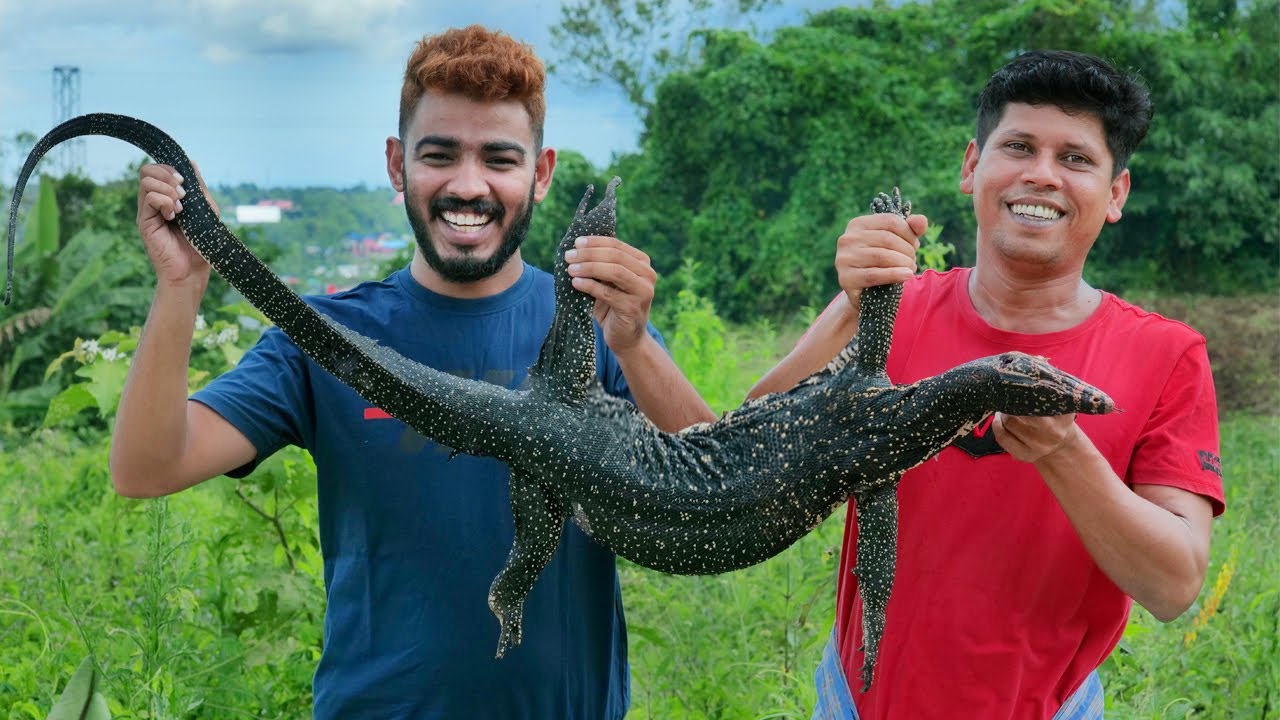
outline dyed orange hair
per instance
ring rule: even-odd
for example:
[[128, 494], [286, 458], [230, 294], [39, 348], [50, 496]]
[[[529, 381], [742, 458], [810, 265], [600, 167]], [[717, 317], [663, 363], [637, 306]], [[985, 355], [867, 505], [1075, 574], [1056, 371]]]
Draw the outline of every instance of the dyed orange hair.
[[528, 44], [522, 43], [499, 31], [492, 31], [479, 25], [472, 25], [465, 28], [454, 28], [433, 36], [425, 36], [416, 46], [407, 63], [400, 100], [399, 129], [403, 138], [420, 98], [428, 91], [459, 94], [476, 101], [517, 100], [524, 106], [530, 117], [536, 147], [541, 146], [545, 113], [545, 72], [543, 64]]

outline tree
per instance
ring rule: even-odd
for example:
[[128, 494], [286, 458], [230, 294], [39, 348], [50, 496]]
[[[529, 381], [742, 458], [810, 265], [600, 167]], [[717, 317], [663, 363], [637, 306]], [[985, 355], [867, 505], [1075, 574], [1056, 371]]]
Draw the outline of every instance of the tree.
[[1092, 52], [1146, 78], [1158, 111], [1147, 140], [1132, 161], [1134, 185], [1122, 224], [1107, 227], [1085, 272], [1091, 281], [1110, 290], [1185, 289], [1224, 293], [1273, 289], [1280, 283], [1275, 262], [1280, 243], [1280, 113], [1275, 78], [1280, 76], [1277, 0], [1261, 0], [1236, 13], [1200, 13], [1210, 19], [1163, 24], [1147, 0], [1034, 0], [1013, 4], [990, 0], [892, 4], [880, 0], [867, 7], [837, 9], [814, 15], [802, 26], [779, 29], [767, 44], [739, 31], [703, 31], [699, 62], [665, 77], [655, 90], [640, 155], [618, 159], [615, 170], [629, 182], [619, 230], [650, 254], [659, 273], [671, 274], [686, 258], [697, 263], [707, 295], [728, 318], [740, 321], [823, 305], [836, 291], [831, 262], [835, 240], [850, 217], [863, 213], [872, 194], [897, 186], [943, 231], [939, 241], [956, 247], [955, 264], [972, 262], [975, 237], [971, 204], [957, 189], [962, 152], [973, 131], [975, 99], [991, 72], [1022, 51], [1053, 46]]
[[151, 291], [142, 276], [150, 269], [139, 241], [132, 235], [123, 235], [120, 228], [133, 226], [135, 188], [123, 184], [96, 186], [83, 178], [71, 176], [58, 181], [45, 175], [35, 187], [36, 201], [15, 255], [13, 299], [0, 328], [0, 419], [20, 425], [40, 421], [46, 403], [57, 388], [45, 383], [44, 371], [51, 359], [73, 344], [77, 337], [95, 336], [104, 331], [108, 320], [119, 325], [140, 324]]
[[[1150, 87], [1156, 112], [1148, 137], [1131, 163], [1134, 179], [1124, 221], [1107, 229], [1090, 263], [1097, 280], [1115, 289], [1148, 288], [1228, 294], [1277, 288], [1276, 258], [1280, 252], [1280, 90], [1275, 79], [1280, 76], [1280, 2], [1265, 0], [1252, 4], [1245, 12], [1195, 11], [1184, 25], [1099, 38], [1097, 50], [1120, 64], [1139, 71]], [[1188, 9], [1217, 4], [1191, 2]]]
[[588, 185], [594, 185], [595, 191], [592, 203], [599, 201], [609, 178], [600, 174], [583, 155], [574, 151], [565, 150], [558, 153], [552, 183], [547, 194], [534, 212], [529, 231], [521, 248], [521, 255], [524, 260], [549, 272], [554, 268], [556, 250]]
[[699, 66], [671, 75], [659, 86], [647, 124], [646, 139], [629, 197], [641, 210], [628, 210], [619, 223], [647, 249], [653, 238], [668, 251], [652, 255], [659, 273], [672, 273], [685, 258], [694, 261], [705, 276], [702, 284], [720, 311], [739, 321], [822, 305], [835, 291], [830, 262], [836, 239], [850, 217], [865, 212], [871, 196], [899, 184], [935, 221], [960, 230], [965, 226], [946, 217], [946, 208], [964, 209], [954, 191], [954, 177], [970, 121], [958, 124], [947, 119], [968, 116], [967, 98], [956, 89], [947, 56], [924, 53], [906, 40], [941, 22], [924, 6], [907, 5], [899, 12], [880, 8], [842, 9], [813, 16], [805, 26], [780, 29], [767, 46], [738, 31], [707, 31]]
[[766, 7], [777, 4], [778, 0], [644, 0], [627, 4], [618, 0], [580, 0], [562, 5], [560, 22], [551, 28], [553, 45], [564, 57], [550, 65], [551, 72], [567, 72], [580, 81], [590, 84], [606, 81], [617, 84], [634, 107], [644, 112], [650, 107], [653, 90], [661, 79], [672, 72], [688, 67], [694, 61], [695, 30], [713, 24], [720, 27], [738, 22]]

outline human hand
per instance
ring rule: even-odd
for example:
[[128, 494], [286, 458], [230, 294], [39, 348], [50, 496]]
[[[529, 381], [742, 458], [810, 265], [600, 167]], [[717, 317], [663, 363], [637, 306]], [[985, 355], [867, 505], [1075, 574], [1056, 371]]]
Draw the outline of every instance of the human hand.
[[644, 338], [657, 277], [646, 254], [616, 238], [604, 236], [584, 236], [576, 239], [574, 248], [566, 253], [569, 274], [575, 288], [595, 298], [594, 316], [602, 327], [606, 343], [617, 353], [631, 348]]
[[[207, 280], [210, 267], [190, 243], [174, 220], [182, 210], [182, 198], [186, 197], [185, 180], [171, 166], [159, 164], [146, 164], [139, 171], [137, 227], [159, 280], [173, 284], [180, 284], [192, 278]], [[196, 184], [205, 192], [206, 199], [216, 214], [219, 210], [205, 188], [197, 166]]]
[[1017, 460], [1033, 463], [1038, 462], [1071, 443], [1079, 429], [1075, 422], [1075, 413], [1049, 417], [1015, 416], [997, 412], [993, 418], [992, 429], [996, 442]]
[[868, 287], [904, 282], [916, 272], [916, 251], [919, 246], [919, 239], [928, 227], [928, 219], [922, 215], [911, 215], [906, 218], [888, 212], [855, 217], [851, 220], [837, 242], [835, 265], [840, 286], [852, 300], [856, 300], [862, 290]]

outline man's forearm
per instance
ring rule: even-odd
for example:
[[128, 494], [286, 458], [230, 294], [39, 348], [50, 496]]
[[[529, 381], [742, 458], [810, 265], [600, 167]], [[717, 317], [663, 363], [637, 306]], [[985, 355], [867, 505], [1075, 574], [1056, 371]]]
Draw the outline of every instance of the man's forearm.
[[1106, 575], [1137, 602], [1163, 621], [1173, 620], [1190, 606], [1202, 586], [1207, 566], [1211, 509], [1206, 499], [1171, 487], [1153, 486], [1131, 489], [1113, 472], [1108, 462], [1077, 426], [1072, 440], [1059, 450], [1036, 462], [1036, 467], [1066, 513], [1088, 552]]
[[117, 491], [128, 496], [154, 496], [182, 488], [170, 486], [175, 459], [181, 457], [187, 438], [188, 367], [195, 320], [207, 281], [194, 280], [189, 284], [178, 286], [162, 284], [158, 287], [126, 380], [117, 413], [110, 456], [111, 475]]
[[748, 392], [747, 399], [752, 399], [771, 393], [789, 390], [805, 378], [823, 369], [849, 342], [857, 332], [859, 311], [856, 302], [848, 300], [832, 304], [822, 313], [796, 347], [775, 366], [767, 372]]

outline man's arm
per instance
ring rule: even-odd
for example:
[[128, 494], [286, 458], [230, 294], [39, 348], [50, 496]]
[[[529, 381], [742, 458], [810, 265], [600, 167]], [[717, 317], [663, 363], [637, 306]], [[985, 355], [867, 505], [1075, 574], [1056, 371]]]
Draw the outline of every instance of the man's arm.
[[657, 277], [646, 254], [614, 237], [592, 236], [578, 239], [576, 247], [566, 255], [574, 287], [596, 298], [594, 313], [604, 332], [605, 341], [616, 356], [638, 408], [661, 430], [673, 432], [700, 422], [713, 422], [717, 417], [676, 365], [670, 356], [646, 330]]
[[181, 211], [182, 179], [168, 166], [146, 165], [140, 171], [137, 225], [157, 275], [156, 292], [126, 379], [112, 437], [110, 468], [114, 487], [120, 494], [132, 497], [151, 497], [173, 493], [250, 462], [257, 453], [246, 437], [213, 411], [187, 399], [188, 365], [196, 315], [209, 279], [210, 269], [171, 220]]
[[860, 295], [864, 288], [907, 281], [916, 271], [915, 255], [921, 235], [927, 230], [928, 222], [924, 215], [912, 215], [905, 219], [895, 214], [881, 213], [853, 218], [837, 242], [835, 265], [838, 280], [846, 300], [831, 303], [792, 351], [749, 390], [747, 400], [770, 393], [786, 391], [808, 376], [823, 369], [857, 333]]
[[614, 351], [637, 407], [659, 428], [668, 432], [674, 432], [699, 422], [714, 422], [718, 417], [684, 375], [666, 350], [647, 332], [640, 342], [626, 351]]
[[803, 379], [823, 369], [849, 342], [857, 332], [859, 314], [858, 293], [851, 294], [847, 291], [840, 294], [819, 316], [792, 350], [776, 365], [765, 373], [749, 390], [746, 399], [750, 400], [770, 393], [783, 392], [790, 389]]
[[1136, 484], [1131, 490], [1069, 415], [1044, 418], [997, 415], [993, 424], [996, 440], [1016, 459], [1034, 463], [1095, 562], [1116, 585], [1160, 620], [1167, 623], [1180, 615], [1194, 602], [1205, 579], [1208, 564], [1213, 506], [1207, 498], [1176, 487], [1154, 484]]

